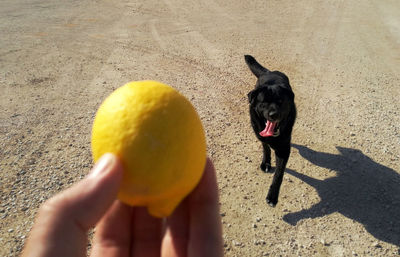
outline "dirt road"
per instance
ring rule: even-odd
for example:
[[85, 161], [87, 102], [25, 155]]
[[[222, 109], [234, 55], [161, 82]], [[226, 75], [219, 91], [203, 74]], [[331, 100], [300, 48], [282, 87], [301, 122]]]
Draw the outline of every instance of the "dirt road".
[[[400, 2], [396, 0], [338, 1], [261, 1], [183, 0], [115, 1], [92, 0], [74, 1], [43, 1], [2, 0], [0, 4], [0, 243], [0, 256], [16, 256], [20, 251], [40, 203], [83, 177], [92, 165], [90, 150], [90, 130], [95, 112], [101, 101], [114, 89], [131, 80], [154, 79], [174, 86], [191, 99], [200, 114], [207, 132], [208, 151], [218, 171], [226, 256], [400, 256], [400, 51]], [[257, 170], [261, 159], [261, 145], [252, 133], [247, 112], [247, 93], [256, 81], [243, 61], [243, 54], [251, 54], [267, 67], [287, 73], [294, 88], [299, 115], [295, 126], [292, 152], [277, 208], [266, 206], [265, 198], [272, 176]]]

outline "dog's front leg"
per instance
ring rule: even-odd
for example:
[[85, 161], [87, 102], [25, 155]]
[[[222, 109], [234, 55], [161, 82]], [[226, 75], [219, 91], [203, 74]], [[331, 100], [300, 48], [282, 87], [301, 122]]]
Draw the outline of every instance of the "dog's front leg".
[[273, 207], [277, 205], [279, 193], [283, 178], [284, 173], [286, 166], [290, 153], [290, 145], [282, 149], [278, 149], [275, 151], [276, 159], [276, 165], [275, 172], [272, 183], [269, 190], [266, 200], [269, 205]]
[[263, 148], [263, 158], [262, 162], [260, 166], [260, 169], [264, 172], [268, 173], [272, 173], [273, 171], [271, 167], [271, 152], [270, 148], [268, 144], [264, 142], [262, 142]]

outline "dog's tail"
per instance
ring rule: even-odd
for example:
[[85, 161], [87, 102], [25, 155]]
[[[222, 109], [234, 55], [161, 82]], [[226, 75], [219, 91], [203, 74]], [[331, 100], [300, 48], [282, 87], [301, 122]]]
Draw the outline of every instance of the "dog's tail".
[[245, 55], [245, 60], [249, 68], [252, 72], [257, 78], [261, 76], [261, 75], [269, 72], [269, 70], [264, 67], [256, 61], [256, 60], [253, 56], [249, 55]]

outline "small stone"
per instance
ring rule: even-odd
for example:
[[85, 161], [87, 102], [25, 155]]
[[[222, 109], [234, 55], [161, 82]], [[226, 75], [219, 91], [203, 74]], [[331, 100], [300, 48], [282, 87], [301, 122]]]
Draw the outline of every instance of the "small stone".
[[260, 216], [259, 218], [258, 216], [256, 219], [257, 222], [260, 222], [261, 220]]
[[382, 246], [378, 243], [380, 242], [374, 242], [372, 245], [373, 247], [378, 248], [382, 248]]
[[232, 244], [235, 246], [242, 246], [242, 243], [235, 240], [232, 240]]
[[252, 224], [253, 229], [254, 228], [257, 228], [257, 225], [256, 224]]
[[10, 233], [14, 232], [14, 229], [8, 229], [9, 234]]
[[329, 244], [323, 239], [320, 240], [320, 241], [322, 245], [327, 246], [329, 246]]

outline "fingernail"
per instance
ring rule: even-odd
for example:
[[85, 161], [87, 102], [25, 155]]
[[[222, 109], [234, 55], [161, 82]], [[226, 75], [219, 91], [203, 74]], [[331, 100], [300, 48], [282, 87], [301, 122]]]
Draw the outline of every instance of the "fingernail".
[[88, 177], [90, 177], [90, 178], [98, 176], [103, 173], [110, 169], [108, 168], [111, 167], [115, 161], [115, 157], [113, 154], [107, 153], [100, 158], [92, 169]]

